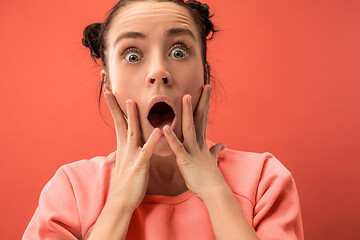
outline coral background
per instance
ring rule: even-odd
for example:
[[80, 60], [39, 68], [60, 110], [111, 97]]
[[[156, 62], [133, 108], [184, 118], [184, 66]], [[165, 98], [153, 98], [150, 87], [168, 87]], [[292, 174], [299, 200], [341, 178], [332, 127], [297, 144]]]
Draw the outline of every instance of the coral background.
[[[207, 2], [214, 15], [213, 20], [220, 30], [209, 44], [209, 58], [217, 84], [210, 114], [209, 138], [216, 142], [223, 142], [230, 148], [246, 151], [261, 152], [271, 152], [291, 171], [295, 179], [299, 193], [306, 239], [360, 239], [359, 227], [360, 177], [359, 171], [360, 141], [359, 121], [360, 117], [360, 2], [348, 0], [262, 1], [211, 0]], [[0, 105], [1, 114], [0, 135], [1, 160], [0, 165], [0, 239], [20, 239], [35, 210], [41, 190], [61, 165], [83, 159], [107, 155], [116, 149], [115, 132], [102, 121], [97, 105], [97, 95], [100, 69], [90, 59], [88, 50], [81, 43], [83, 29], [91, 23], [103, 20], [107, 12], [115, 2], [107, 0], [70, 0], [56, 1], [34, 0], [30, 1], [5, 1], [0, 9], [0, 66], [1, 72]], [[102, 108], [105, 121], [113, 124], [104, 100]]]

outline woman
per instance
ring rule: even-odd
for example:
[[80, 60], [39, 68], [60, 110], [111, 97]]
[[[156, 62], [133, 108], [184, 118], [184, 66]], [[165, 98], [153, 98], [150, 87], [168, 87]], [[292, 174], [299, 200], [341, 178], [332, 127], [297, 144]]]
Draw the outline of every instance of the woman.
[[62, 166], [42, 191], [38, 207], [22, 239], [260, 239], [303, 239], [303, 234], [299, 202], [295, 183], [289, 171], [270, 153], [261, 154], [229, 150], [222, 144], [214, 144], [206, 139], [209, 102], [211, 89], [209, 65], [206, 60], [206, 37], [215, 31], [210, 19], [208, 6], [195, 1], [184, 2], [180, 0], [156, 1], [121, 0], [114, 7], [103, 24], [91, 24], [84, 31], [83, 44], [90, 48], [93, 59], [101, 58], [103, 69], [100, 75], [103, 92], [113, 118], [117, 137], [117, 150], [108, 156], [84, 160]]

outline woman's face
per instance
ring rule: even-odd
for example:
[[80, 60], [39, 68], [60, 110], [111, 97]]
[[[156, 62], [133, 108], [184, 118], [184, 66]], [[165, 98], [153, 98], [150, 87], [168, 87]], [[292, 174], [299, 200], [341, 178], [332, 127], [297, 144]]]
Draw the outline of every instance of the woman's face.
[[[201, 56], [200, 37], [194, 21], [186, 9], [174, 3], [166, 2], [151, 2], [143, 1], [131, 3], [120, 9], [118, 13], [114, 18], [109, 29], [107, 42], [108, 70], [108, 78], [110, 82], [110, 87], [124, 113], [126, 114], [126, 100], [131, 99], [137, 103], [142, 145], [148, 139], [155, 126], [161, 128], [166, 124], [171, 125], [178, 138], [183, 142], [182, 125], [182, 97], [186, 94], [191, 94], [193, 107], [195, 111], [204, 83], [203, 65]], [[174, 120], [168, 110], [160, 108], [166, 114], [148, 114], [151, 107], [158, 101], [165, 101], [172, 106], [175, 116]], [[155, 154], [161, 156], [169, 156], [172, 152], [164, 136], [163, 136], [157, 146]]]

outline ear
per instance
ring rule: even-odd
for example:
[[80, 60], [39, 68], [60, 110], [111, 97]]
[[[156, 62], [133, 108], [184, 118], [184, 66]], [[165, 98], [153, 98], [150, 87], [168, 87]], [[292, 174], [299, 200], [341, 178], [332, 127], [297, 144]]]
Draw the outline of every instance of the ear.
[[100, 76], [100, 81], [105, 83], [103, 83], [103, 88], [106, 88], [107, 91], [111, 91], [112, 93], [111, 83], [109, 78], [108, 75], [104, 69], [102, 71], [101, 69]]

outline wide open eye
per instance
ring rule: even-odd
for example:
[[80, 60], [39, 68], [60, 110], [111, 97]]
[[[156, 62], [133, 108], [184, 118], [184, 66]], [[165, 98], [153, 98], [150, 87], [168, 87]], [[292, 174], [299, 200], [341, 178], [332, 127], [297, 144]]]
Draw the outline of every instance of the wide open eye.
[[127, 54], [125, 57], [126, 60], [131, 63], [134, 63], [140, 60], [140, 55], [136, 53], [132, 53], [134, 52]]
[[180, 48], [176, 48], [171, 51], [171, 55], [172, 55], [176, 58], [182, 58], [188, 53], [183, 49]]

